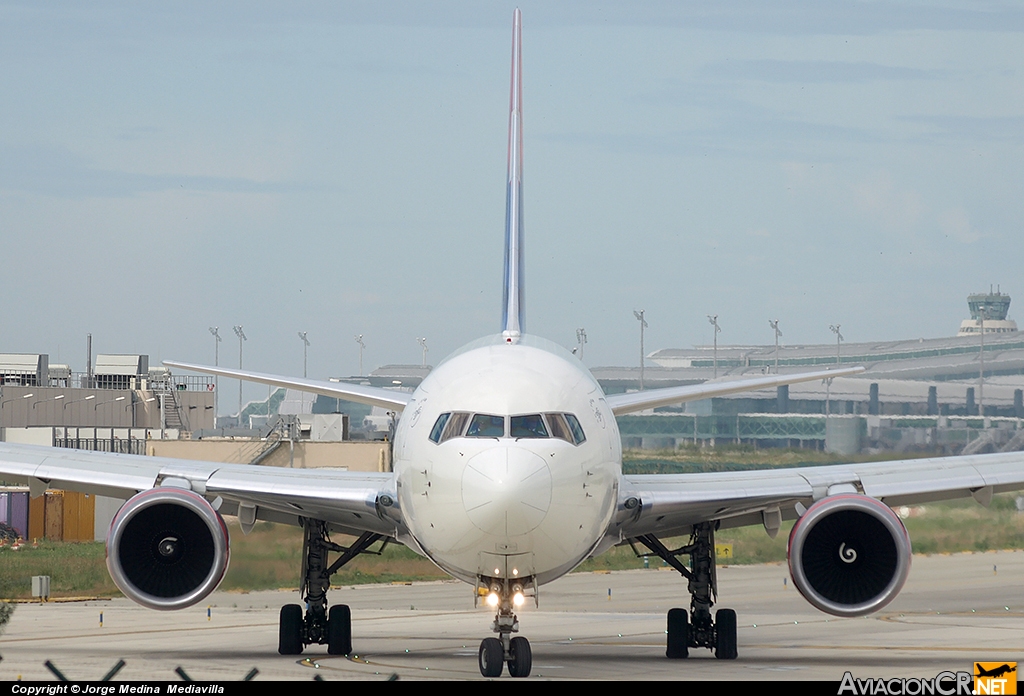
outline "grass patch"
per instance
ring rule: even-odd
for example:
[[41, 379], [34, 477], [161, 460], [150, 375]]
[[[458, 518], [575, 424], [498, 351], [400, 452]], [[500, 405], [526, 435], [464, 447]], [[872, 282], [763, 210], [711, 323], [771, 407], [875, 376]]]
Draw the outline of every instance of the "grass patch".
[[48, 575], [51, 579], [51, 596], [58, 597], [86, 595], [93, 596], [112, 596], [120, 594], [107, 573], [105, 562], [105, 546], [102, 542], [72, 543], [40, 541], [37, 549], [27, 545], [16, 551], [8, 547], [0, 548], [0, 599], [31, 598], [31, 576]]
[[703, 447], [691, 445], [683, 445], [673, 450], [624, 450], [623, 455], [623, 473], [628, 474], [673, 474], [819, 466], [850, 463], [872, 462], [935, 456], [923, 453], [891, 453], [844, 455], [833, 454], [818, 450], [793, 448], [766, 448], [757, 449], [750, 445], [721, 444], [715, 447]]

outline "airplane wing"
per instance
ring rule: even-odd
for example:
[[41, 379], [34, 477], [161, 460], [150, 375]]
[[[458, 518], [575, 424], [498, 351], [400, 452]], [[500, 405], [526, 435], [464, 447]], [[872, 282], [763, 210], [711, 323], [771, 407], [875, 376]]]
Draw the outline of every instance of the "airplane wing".
[[[773, 520], [797, 519], [799, 505], [806, 508], [823, 497], [840, 493], [858, 493], [878, 499], [891, 507], [973, 496], [978, 502], [987, 505], [993, 494], [1024, 489], [1024, 452], [1005, 453], [768, 470], [669, 475], [626, 475], [620, 497], [618, 529], [621, 540], [649, 534], [667, 537], [687, 534], [693, 524], [720, 519], [722, 528], [761, 524], [770, 529]], [[626, 504], [631, 497], [635, 502]]]
[[710, 398], [754, 390], [776, 387], [791, 384], [852, 375], [864, 372], [865, 368], [860, 366], [823, 371], [778, 375], [748, 379], [717, 382], [711, 381], [700, 384], [656, 389], [619, 394], [608, 395], [606, 399], [614, 414], [621, 415], [657, 407]]
[[142, 491], [163, 485], [188, 488], [211, 501], [221, 497], [220, 512], [236, 516], [241, 508], [247, 508], [250, 519], [296, 524], [300, 516], [326, 521], [342, 532], [356, 535], [369, 532], [395, 537], [402, 525], [392, 473], [359, 472], [325, 469], [293, 469], [196, 461], [0, 443], [0, 478], [8, 482], [27, 482], [33, 495], [38, 495], [48, 487], [85, 492], [127, 499]]
[[272, 386], [298, 390], [394, 410], [402, 410], [408, 404], [412, 394], [377, 387], [337, 382], [331, 382], [275, 375], [172, 361], [164, 361], [163, 364], [170, 367], [265, 384]]

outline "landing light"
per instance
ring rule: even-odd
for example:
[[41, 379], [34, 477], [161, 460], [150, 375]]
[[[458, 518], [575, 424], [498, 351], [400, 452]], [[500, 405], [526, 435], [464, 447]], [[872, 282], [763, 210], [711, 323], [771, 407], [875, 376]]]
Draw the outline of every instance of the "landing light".
[[497, 593], [491, 592], [487, 598], [487, 604], [492, 607], [496, 607], [499, 603], [499, 597]]
[[513, 602], [514, 606], [518, 607], [522, 606], [525, 600], [524, 596], [521, 592], [517, 592], [513, 597]]

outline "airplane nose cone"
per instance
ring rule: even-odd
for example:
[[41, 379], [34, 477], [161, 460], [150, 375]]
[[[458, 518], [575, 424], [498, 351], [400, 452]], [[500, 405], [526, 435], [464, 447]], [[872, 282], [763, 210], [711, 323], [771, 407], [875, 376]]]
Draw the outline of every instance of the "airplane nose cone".
[[552, 481], [547, 463], [538, 454], [516, 447], [496, 447], [484, 451], [470, 459], [463, 473], [462, 494], [466, 511], [472, 522], [483, 531], [497, 536], [508, 537], [526, 534], [540, 525], [547, 513], [551, 502]]

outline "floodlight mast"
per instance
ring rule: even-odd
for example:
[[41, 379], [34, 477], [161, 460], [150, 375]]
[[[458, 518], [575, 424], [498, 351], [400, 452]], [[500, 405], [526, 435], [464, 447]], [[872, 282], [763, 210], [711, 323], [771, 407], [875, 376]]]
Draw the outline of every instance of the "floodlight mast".
[[[242, 325], [237, 325], [232, 328], [239, 340], [239, 370], [242, 370], [242, 351], [243, 341], [248, 340], [244, 333]], [[238, 426], [241, 427], [242, 407], [242, 391], [243, 381], [239, 379], [239, 389]]]
[[578, 345], [577, 351], [577, 356], [582, 362], [583, 358], [583, 347], [587, 342], [587, 336], [585, 328], [581, 327], [576, 330], [577, 343]]
[[422, 349], [422, 366], [426, 368], [426, 355], [429, 350], [427, 346], [425, 337], [417, 337], [417, 341]]
[[[215, 340], [215, 366], [219, 366], [219, 344], [222, 340], [219, 334], [219, 327], [209, 327], [209, 330]], [[219, 380], [217, 376], [214, 376], [214, 426], [216, 426], [216, 420], [218, 412], [219, 390]], [[133, 412], [133, 428], [134, 426], [134, 410]]]
[[302, 331], [298, 332], [298, 336], [303, 343], [303, 377], [307, 379], [307, 366], [308, 348], [310, 344], [307, 338], [307, 332]]
[[644, 317], [646, 311], [642, 309], [638, 311], [634, 310], [634, 316], [640, 321], [640, 383], [639, 387], [641, 391], [644, 389], [644, 332], [648, 325]]
[[837, 365], [841, 363], [841, 347], [840, 342], [845, 339], [840, 332], [841, 324], [837, 324], [829, 326], [830, 330], [836, 335], [837, 339]]
[[718, 314], [714, 315], [707, 315], [709, 323], [713, 325], [713, 352], [714, 378], [717, 378], [717, 335], [721, 330], [717, 322]]
[[775, 335], [775, 374], [779, 374], [779, 337], [783, 334], [778, 327], [780, 319], [776, 319], [774, 320], [769, 320], [768, 322], [770, 326], [774, 331]]
[[365, 347], [363, 340], [363, 334], [359, 334], [354, 337], [355, 342], [360, 346], [359, 359], [359, 376], [363, 376], [363, 354]]
[[987, 304], [981, 304], [978, 308], [980, 325], [980, 337], [978, 395], [979, 416], [984, 417], [984, 398], [983, 394], [984, 382], [984, 345], [985, 321], [989, 308]]

